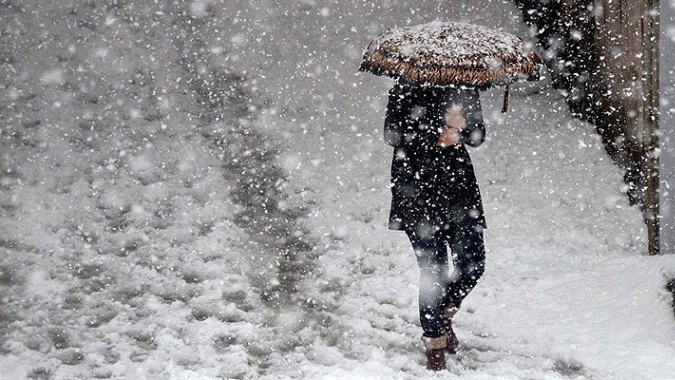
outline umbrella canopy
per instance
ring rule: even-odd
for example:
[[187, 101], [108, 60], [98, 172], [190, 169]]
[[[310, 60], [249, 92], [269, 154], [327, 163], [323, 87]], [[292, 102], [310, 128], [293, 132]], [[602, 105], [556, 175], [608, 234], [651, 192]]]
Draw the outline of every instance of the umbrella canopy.
[[537, 54], [526, 46], [522, 39], [514, 35], [496, 31], [473, 24], [434, 21], [430, 23], [409, 27], [390, 29], [382, 33], [367, 46], [359, 70], [401, 79], [412, 84], [441, 86], [448, 85], [484, 88], [496, 85], [507, 85], [518, 81], [538, 79], [541, 66], [541, 62]]

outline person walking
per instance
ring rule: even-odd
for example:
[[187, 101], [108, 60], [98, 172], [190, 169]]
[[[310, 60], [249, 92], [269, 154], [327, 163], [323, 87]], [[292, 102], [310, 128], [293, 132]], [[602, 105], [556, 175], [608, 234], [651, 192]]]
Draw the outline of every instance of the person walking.
[[389, 229], [405, 231], [415, 253], [420, 272], [419, 299], [419, 313], [428, 370], [442, 370], [446, 368], [445, 352], [456, 354], [458, 341], [452, 327], [452, 319], [459, 309], [463, 300], [476, 285], [485, 268], [485, 254], [483, 231], [486, 226], [480, 192], [466, 146], [477, 147], [485, 141], [485, 132], [478, 89], [447, 86], [413, 85], [399, 80], [390, 91], [384, 126], [384, 141], [394, 148], [391, 170], [392, 201], [389, 222]]

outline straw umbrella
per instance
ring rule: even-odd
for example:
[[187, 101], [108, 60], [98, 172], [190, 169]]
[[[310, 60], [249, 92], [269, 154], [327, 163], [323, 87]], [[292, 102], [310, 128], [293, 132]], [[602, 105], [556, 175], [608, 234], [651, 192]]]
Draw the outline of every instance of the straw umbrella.
[[370, 42], [365, 51], [359, 70], [395, 78], [416, 85], [452, 86], [473, 87], [483, 89], [493, 86], [506, 85], [503, 113], [508, 107], [508, 84], [526, 80], [537, 80], [542, 66], [540, 58], [517, 36], [507, 33], [495, 31], [485, 27], [472, 24], [434, 21], [429, 23], [410, 27], [388, 29]]

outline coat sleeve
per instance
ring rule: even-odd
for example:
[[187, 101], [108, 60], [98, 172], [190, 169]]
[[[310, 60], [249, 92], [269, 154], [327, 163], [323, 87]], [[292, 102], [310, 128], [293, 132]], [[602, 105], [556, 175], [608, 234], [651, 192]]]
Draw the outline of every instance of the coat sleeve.
[[389, 96], [384, 125], [384, 140], [386, 144], [395, 147], [401, 146], [404, 131], [403, 130], [403, 119], [404, 121], [402, 106], [402, 94], [398, 86], [394, 86], [389, 92]]
[[477, 89], [466, 93], [463, 104], [465, 110], [466, 128], [461, 133], [463, 143], [472, 147], [478, 147], [485, 141], [486, 131], [485, 125], [483, 119], [479, 93]]

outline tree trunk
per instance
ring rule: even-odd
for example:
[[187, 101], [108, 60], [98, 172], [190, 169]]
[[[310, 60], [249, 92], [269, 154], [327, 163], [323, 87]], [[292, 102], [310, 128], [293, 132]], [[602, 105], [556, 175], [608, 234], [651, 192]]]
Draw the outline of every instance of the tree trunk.
[[545, 59], [552, 74], [553, 86], [563, 91], [574, 114], [594, 124], [604, 143], [608, 153], [625, 171], [624, 179], [628, 186], [628, 195], [632, 204], [640, 204], [649, 235], [649, 254], [657, 254], [659, 249], [658, 227], [658, 133], [658, 0], [553, 0], [545, 2], [530, 0], [513, 0], [520, 8], [527, 23], [536, 28], [536, 37], [545, 51]]

